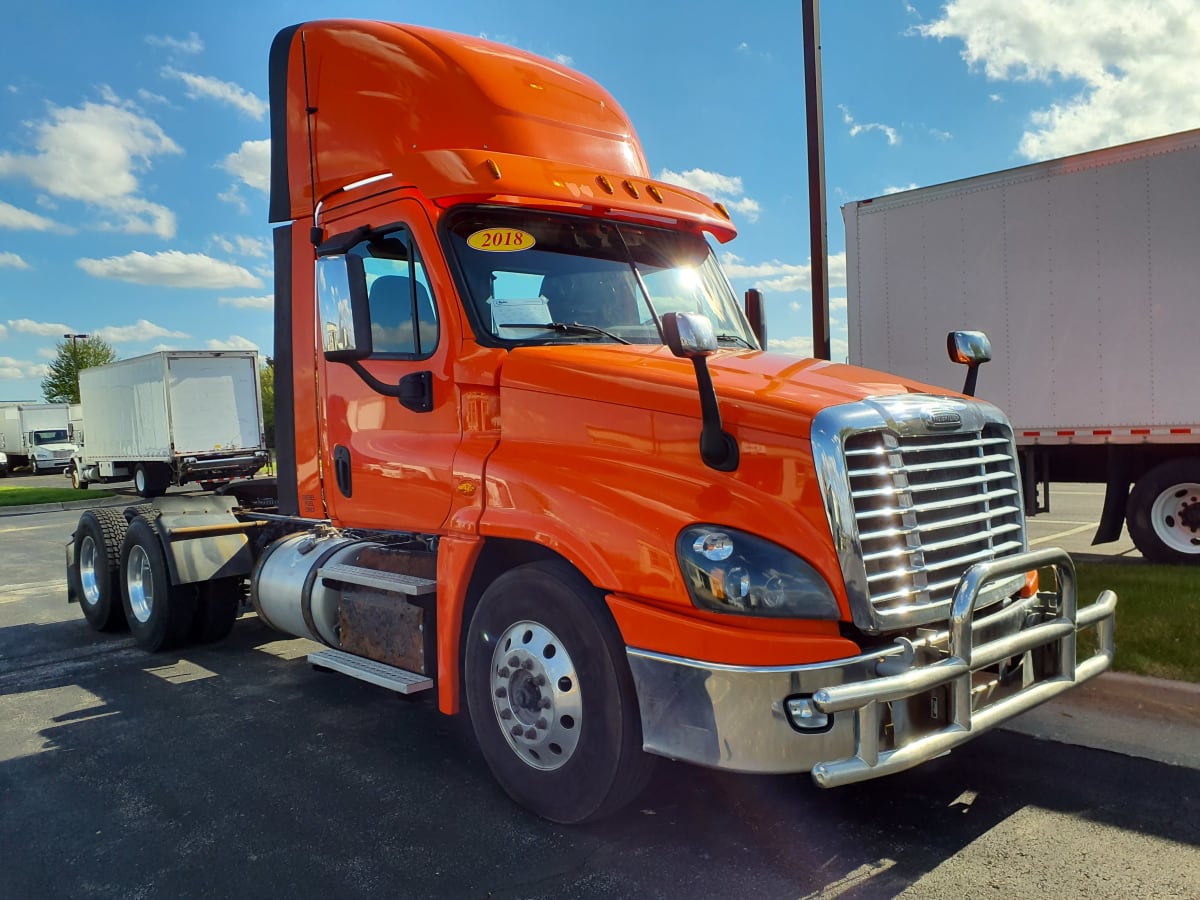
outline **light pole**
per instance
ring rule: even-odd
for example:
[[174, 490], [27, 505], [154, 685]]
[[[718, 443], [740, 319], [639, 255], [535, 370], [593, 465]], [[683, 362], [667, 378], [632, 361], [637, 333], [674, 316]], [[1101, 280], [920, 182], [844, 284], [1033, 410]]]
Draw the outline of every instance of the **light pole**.
[[65, 339], [70, 340], [72, 349], [71, 356], [74, 369], [74, 378], [76, 387], [75, 394], [75, 402], [79, 401], [78, 394], [79, 364], [76, 344], [77, 340], [90, 338], [88, 334], [74, 334], [68, 333], [63, 335]]

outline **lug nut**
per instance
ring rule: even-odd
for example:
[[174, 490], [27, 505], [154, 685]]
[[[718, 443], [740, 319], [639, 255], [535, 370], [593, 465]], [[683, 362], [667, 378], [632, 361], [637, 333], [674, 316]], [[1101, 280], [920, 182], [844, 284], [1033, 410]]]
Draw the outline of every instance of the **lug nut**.
[[536, 728], [540, 730], [544, 730], [548, 728], [548, 723], [546, 718], [543, 717], [538, 719], [536, 723]]
[[541, 687], [546, 684], [546, 679], [544, 675], [540, 674], [534, 677], [533, 682], [535, 686]]
[[495, 696], [499, 698], [503, 698], [507, 696], [507, 691], [505, 687], [500, 687], [495, 690]]
[[497, 676], [500, 678], [508, 678], [511, 674], [510, 670], [506, 667], [502, 667], [497, 670]]
[[549, 709], [551, 705], [551, 700], [547, 697], [543, 697], [538, 705], [542, 709]]
[[524, 736], [528, 739], [534, 739], [537, 737], [537, 733], [535, 729], [531, 727], [524, 732]]
[[511, 734], [516, 737], [522, 736], [523, 731], [522, 727], [518, 724], [514, 724], [511, 729]]
[[526, 670], [533, 670], [533, 661], [528, 658], [521, 662], [521, 667]]
[[510, 656], [508, 660], [508, 665], [517, 668], [520, 664], [519, 656], [515, 655]]
[[506, 708], [499, 712], [500, 718], [506, 720], [511, 719], [512, 715], [512, 711]]

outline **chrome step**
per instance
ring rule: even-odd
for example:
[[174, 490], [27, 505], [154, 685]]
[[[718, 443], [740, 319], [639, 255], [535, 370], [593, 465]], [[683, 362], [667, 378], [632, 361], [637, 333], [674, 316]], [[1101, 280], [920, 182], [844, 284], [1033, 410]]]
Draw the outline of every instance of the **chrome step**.
[[428, 596], [436, 593], [436, 581], [416, 576], [389, 572], [364, 567], [342, 564], [335, 564], [321, 567], [318, 571], [318, 577], [361, 586], [399, 593], [414, 597]]
[[334, 671], [404, 694], [413, 694], [433, 687], [433, 681], [430, 677], [334, 649], [310, 653], [307, 658], [308, 662], [314, 666]]

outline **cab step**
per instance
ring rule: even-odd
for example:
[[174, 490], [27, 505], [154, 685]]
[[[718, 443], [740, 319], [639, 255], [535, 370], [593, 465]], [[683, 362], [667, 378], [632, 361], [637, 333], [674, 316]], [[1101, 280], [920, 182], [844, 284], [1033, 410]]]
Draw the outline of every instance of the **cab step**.
[[334, 649], [329, 649], [309, 654], [306, 660], [315, 667], [338, 672], [406, 695], [433, 688], [433, 680], [428, 676], [416, 673]]
[[399, 593], [412, 597], [421, 597], [436, 594], [436, 581], [421, 577], [344, 564], [334, 564], [320, 567], [317, 574], [322, 579]]

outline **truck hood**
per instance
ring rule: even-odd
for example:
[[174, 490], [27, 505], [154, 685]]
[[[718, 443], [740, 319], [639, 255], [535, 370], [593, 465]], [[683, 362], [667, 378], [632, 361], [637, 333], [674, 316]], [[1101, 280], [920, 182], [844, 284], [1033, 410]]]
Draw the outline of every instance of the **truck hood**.
[[30, 449], [35, 454], [39, 451], [59, 452], [63, 451], [74, 452], [77, 446], [68, 442], [56, 442], [50, 443], [40, 444]]
[[[947, 394], [946, 390], [859, 367], [768, 352], [766, 351], [720, 351], [707, 359], [725, 425], [809, 437], [812, 418], [826, 407], [877, 397], [911, 393]], [[512, 350], [501, 374], [502, 387], [576, 397], [640, 409], [699, 417], [698, 387], [692, 363], [675, 357], [666, 346], [657, 345], [576, 345], [523, 347]]]

